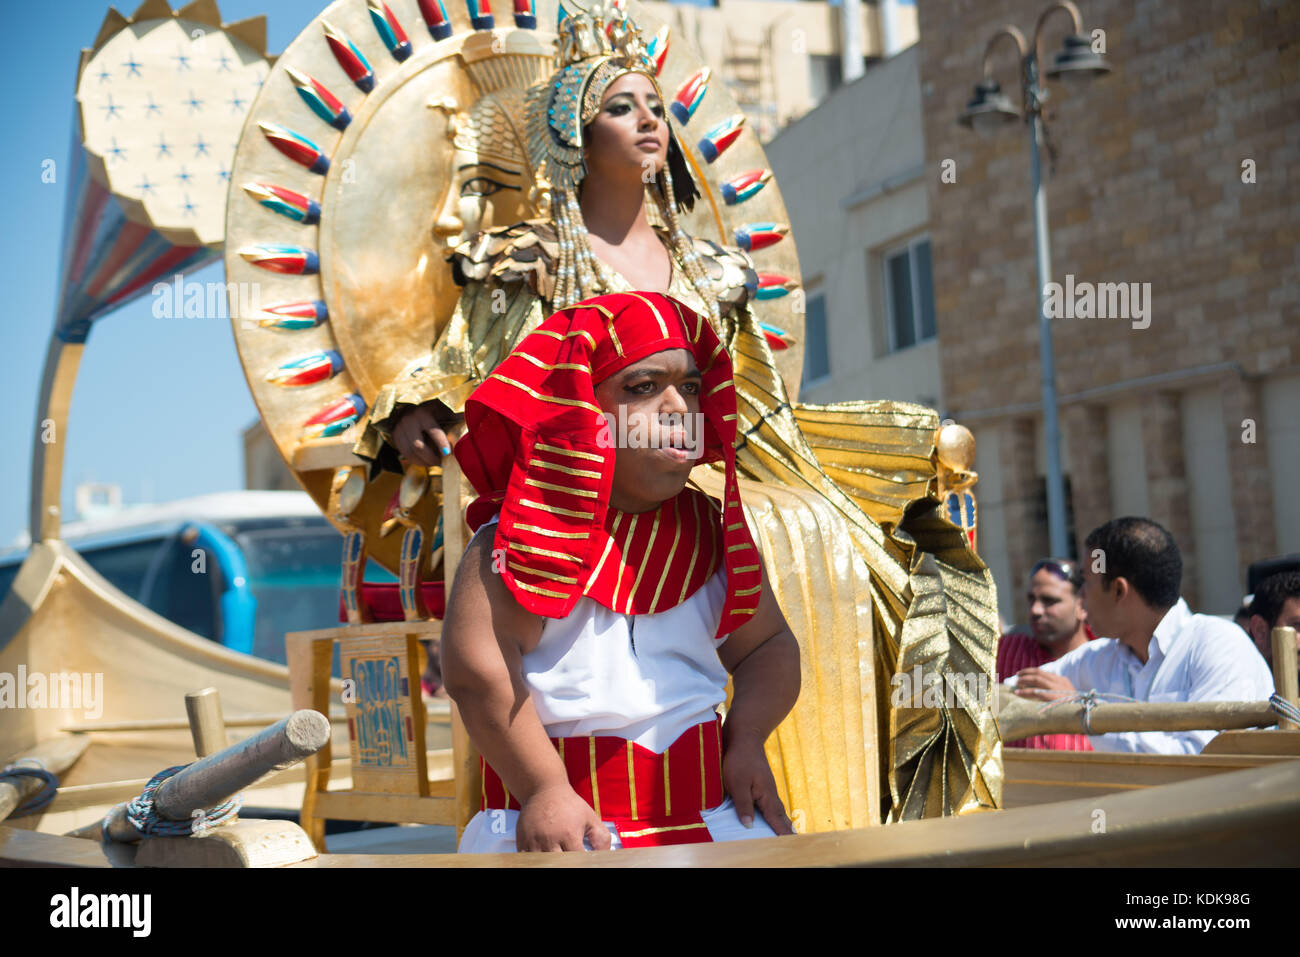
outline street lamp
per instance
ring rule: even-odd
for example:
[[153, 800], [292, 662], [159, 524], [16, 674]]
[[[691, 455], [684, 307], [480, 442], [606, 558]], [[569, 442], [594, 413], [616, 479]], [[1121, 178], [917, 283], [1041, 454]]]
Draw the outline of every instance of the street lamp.
[[1031, 47], [1026, 44], [1023, 34], [1014, 26], [1004, 26], [988, 41], [983, 60], [983, 77], [958, 121], [986, 138], [1022, 117], [994, 79], [989, 66], [992, 49], [1003, 37], [1010, 37], [1019, 51], [1023, 117], [1029, 128], [1039, 301], [1040, 364], [1047, 468], [1047, 498], [1050, 548], [1052, 555], [1068, 556], [1064, 486], [1060, 454], [1060, 441], [1052, 329], [1046, 306], [1051, 270], [1046, 201], [1040, 167], [1040, 142], [1043, 137], [1042, 106], [1050, 93], [1039, 81], [1040, 43], [1044, 22], [1059, 9], [1072, 17], [1073, 34], [1065, 38], [1062, 51], [1057, 54], [1046, 76], [1071, 80], [1107, 73], [1111, 69], [1104, 57], [1093, 51], [1090, 40], [1084, 34], [1081, 17], [1075, 3], [1064, 0], [1052, 4], [1039, 15]]

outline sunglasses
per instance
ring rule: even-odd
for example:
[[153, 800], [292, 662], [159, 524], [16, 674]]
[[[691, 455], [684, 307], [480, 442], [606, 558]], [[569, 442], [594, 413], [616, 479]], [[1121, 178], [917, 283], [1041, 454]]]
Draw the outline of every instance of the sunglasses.
[[1036, 563], [1031, 570], [1031, 577], [1040, 571], [1045, 570], [1062, 580], [1070, 583], [1077, 588], [1081, 586], [1083, 581], [1083, 576], [1079, 567], [1075, 562], [1052, 559], [1043, 559]]

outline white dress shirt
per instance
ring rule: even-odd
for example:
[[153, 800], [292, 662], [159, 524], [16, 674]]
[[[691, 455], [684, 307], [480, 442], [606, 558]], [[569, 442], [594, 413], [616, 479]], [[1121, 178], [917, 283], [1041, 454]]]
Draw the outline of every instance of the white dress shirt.
[[[1144, 663], [1119, 639], [1101, 638], [1086, 643], [1054, 661], [1041, 666], [1042, 670], [1067, 677], [1077, 690], [1121, 695], [1144, 702], [1217, 701], [1263, 701], [1275, 691], [1270, 671], [1248, 636], [1236, 624], [1211, 616], [1192, 613], [1181, 597], [1161, 620], [1148, 647], [1148, 660]], [[1207, 730], [1174, 732], [1125, 732], [1090, 736], [1091, 743], [1097, 751], [1179, 754], [1198, 754], [1219, 731]]]

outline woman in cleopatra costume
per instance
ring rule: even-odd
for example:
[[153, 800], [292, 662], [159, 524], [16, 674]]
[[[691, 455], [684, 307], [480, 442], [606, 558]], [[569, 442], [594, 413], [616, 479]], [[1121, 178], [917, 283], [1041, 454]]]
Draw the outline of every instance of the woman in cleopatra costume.
[[[994, 585], [965, 531], [946, 519], [940, 496], [970, 480], [971, 448], [949, 452], [933, 411], [896, 402], [858, 402], [819, 406], [792, 403], [772, 352], [782, 333], [761, 326], [752, 302], [760, 282], [746, 253], [687, 235], [678, 219], [698, 197], [690, 165], [666, 117], [655, 63], [630, 20], [617, 9], [569, 14], [560, 24], [558, 69], [517, 104], [498, 97], [482, 101], [453, 126], [461, 176], [435, 219], [438, 235], [457, 236], [488, 194], [507, 190], [506, 206], [532, 198], [544, 216], [468, 236], [448, 256], [461, 297], [432, 350], [378, 392], [354, 451], [378, 470], [402, 471], [400, 455], [414, 465], [435, 467], [452, 444], [445, 436], [469, 397], [518, 343], [554, 312], [596, 295], [637, 290], [667, 294], [705, 318], [732, 359], [738, 414], [735, 463], [756, 535], [773, 571], [772, 586], [803, 647], [805, 673], [816, 674], [827, 704], [808, 695], [768, 748], [791, 790], [791, 807], [809, 806], [817, 830], [871, 820], [900, 820], [996, 807], [1001, 791], [1000, 745], [987, 692], [997, 639]], [[830, 803], [813, 798], [822, 774], [848, 782]], [[704, 466], [694, 472], [702, 488], [720, 494], [720, 475]], [[877, 759], [880, 776], [855, 766], [854, 752]], [[915, 694], [901, 695], [897, 675], [906, 675]]]

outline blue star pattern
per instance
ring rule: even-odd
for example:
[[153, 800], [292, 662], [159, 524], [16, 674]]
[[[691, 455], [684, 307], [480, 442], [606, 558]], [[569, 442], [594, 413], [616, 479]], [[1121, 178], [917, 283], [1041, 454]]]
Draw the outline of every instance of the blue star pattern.
[[[113, 70], [101, 59], [85, 73], [83, 111], [89, 122], [91, 109], [100, 109], [103, 124], [119, 120], [124, 131], [139, 125], [140, 148], [122, 146], [114, 136], [105, 144], [104, 135], [118, 128], [111, 126], [100, 134], [99, 152], [123, 194], [149, 205], [154, 214], [169, 216], [179, 227], [196, 228], [219, 212], [212, 198], [225, 195], [232, 180], [231, 158], [218, 159], [226, 139], [246, 115], [269, 74], [264, 63], [248, 62], [223, 46], [206, 53], [181, 41], [170, 55], [165, 49], [131, 48]], [[230, 108], [224, 120], [220, 115], [200, 117], [213, 95], [216, 108], [223, 102]], [[188, 89], [171, 76], [186, 72], [195, 74]], [[212, 81], [214, 73], [230, 74], [230, 79]], [[97, 90], [106, 83], [111, 89], [101, 93], [89, 91], [92, 84]], [[126, 80], [115, 93], [111, 88], [117, 78]], [[151, 148], [144, 139], [151, 134], [158, 136]], [[186, 149], [192, 150], [187, 162], [181, 158]], [[169, 72], [166, 62], [169, 58], [174, 66]], [[154, 159], [148, 160], [148, 150], [153, 149]]]

